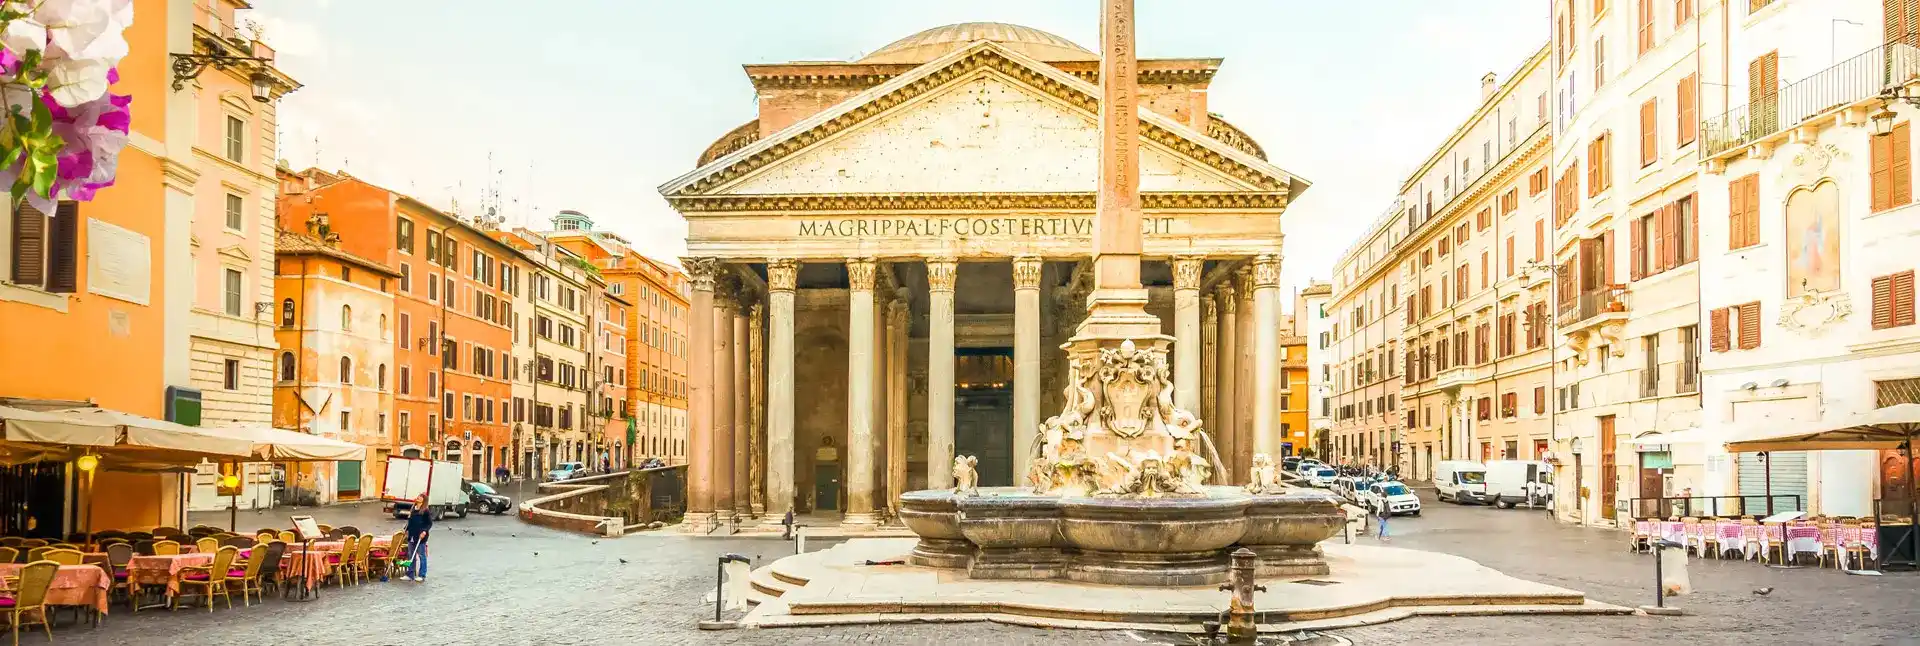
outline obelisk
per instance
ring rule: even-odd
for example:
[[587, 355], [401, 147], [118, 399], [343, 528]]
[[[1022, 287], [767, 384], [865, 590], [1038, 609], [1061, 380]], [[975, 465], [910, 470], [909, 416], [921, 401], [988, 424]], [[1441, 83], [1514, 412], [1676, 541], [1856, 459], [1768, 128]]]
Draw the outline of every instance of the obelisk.
[[1100, 70], [1101, 104], [1099, 167], [1093, 242], [1095, 270], [1094, 289], [1088, 300], [1089, 315], [1077, 332], [1077, 338], [1136, 339], [1159, 336], [1159, 320], [1144, 311], [1148, 296], [1139, 279], [1142, 241], [1138, 147], [1139, 129], [1133, 0], [1105, 0], [1103, 5]]

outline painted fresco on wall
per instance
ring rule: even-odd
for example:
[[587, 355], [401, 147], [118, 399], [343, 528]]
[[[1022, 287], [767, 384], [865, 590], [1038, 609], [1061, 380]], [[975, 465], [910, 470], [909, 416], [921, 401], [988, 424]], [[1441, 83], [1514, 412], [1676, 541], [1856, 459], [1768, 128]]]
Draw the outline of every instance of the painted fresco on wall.
[[1785, 209], [1788, 297], [1796, 297], [1809, 291], [1828, 292], [1839, 290], [1840, 282], [1840, 221], [1839, 192], [1836, 184], [1830, 180], [1819, 182], [1813, 189], [1796, 189], [1788, 199]]

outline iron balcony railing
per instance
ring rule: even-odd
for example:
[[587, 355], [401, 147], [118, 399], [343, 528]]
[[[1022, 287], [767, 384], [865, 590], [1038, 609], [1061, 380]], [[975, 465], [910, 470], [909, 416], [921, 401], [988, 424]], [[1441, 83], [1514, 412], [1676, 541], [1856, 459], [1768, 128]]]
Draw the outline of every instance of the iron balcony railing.
[[1560, 326], [1571, 326], [1608, 312], [1626, 312], [1625, 287], [1617, 285], [1597, 290], [1581, 292], [1573, 299], [1559, 304], [1558, 321]]
[[1727, 113], [1704, 121], [1702, 127], [1704, 154], [1709, 157], [1740, 148], [1834, 110], [1880, 95], [1883, 90], [1920, 79], [1920, 39], [1911, 36], [1873, 49], [1791, 84], [1780, 87], [1777, 92], [1732, 108]]

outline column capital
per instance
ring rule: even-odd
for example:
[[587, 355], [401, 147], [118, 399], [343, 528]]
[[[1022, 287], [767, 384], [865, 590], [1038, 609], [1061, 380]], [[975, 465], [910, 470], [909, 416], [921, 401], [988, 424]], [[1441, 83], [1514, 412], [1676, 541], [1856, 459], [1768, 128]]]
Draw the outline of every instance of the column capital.
[[1235, 315], [1237, 308], [1236, 290], [1232, 280], [1224, 280], [1217, 286], [1216, 291], [1220, 301], [1220, 314], [1227, 316]]
[[1200, 287], [1205, 258], [1201, 256], [1175, 256], [1172, 261], [1172, 266], [1174, 278], [1174, 289], [1179, 290], [1191, 289], [1196, 290]]
[[1043, 267], [1042, 259], [1036, 256], [1018, 256], [1013, 261], [1013, 276], [1016, 290], [1038, 289]]
[[1278, 287], [1280, 274], [1280, 259], [1278, 255], [1270, 254], [1263, 254], [1255, 257], [1252, 263], [1252, 284], [1257, 287]]
[[734, 315], [739, 308], [739, 303], [731, 298], [714, 298], [714, 308], [719, 318], [724, 319], [729, 318]]
[[1209, 298], [1200, 298], [1202, 313], [1203, 325], [1209, 326], [1213, 325], [1217, 317], [1215, 304], [1213, 299]]
[[693, 289], [701, 291], [714, 291], [716, 284], [716, 280], [721, 274], [721, 267], [717, 259], [708, 257], [690, 257], [680, 259], [689, 276]]
[[936, 257], [926, 259], [926, 266], [930, 292], [953, 292], [955, 288], [957, 275], [957, 261], [951, 257]]
[[[765, 309], [760, 302], [756, 301], [748, 305], [749, 318], [754, 321], [759, 321], [765, 313]], [[760, 333], [757, 325], [755, 326], [750, 326], [750, 331], [756, 336]]]
[[872, 291], [874, 287], [876, 268], [876, 264], [873, 258], [848, 258], [845, 263], [851, 290], [858, 291]]
[[1251, 268], [1247, 265], [1242, 265], [1233, 272], [1232, 277], [1233, 282], [1241, 297], [1246, 298], [1252, 295], [1254, 284]]
[[770, 260], [767, 264], [769, 290], [775, 292], [791, 292], [795, 290], [799, 264], [796, 260], [784, 258]]

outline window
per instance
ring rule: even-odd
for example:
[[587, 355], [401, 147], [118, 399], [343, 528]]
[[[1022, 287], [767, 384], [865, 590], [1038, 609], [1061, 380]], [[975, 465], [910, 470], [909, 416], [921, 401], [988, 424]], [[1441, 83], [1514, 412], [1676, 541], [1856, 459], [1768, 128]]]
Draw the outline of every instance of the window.
[[411, 348], [410, 314], [404, 312], [399, 314], [397, 332], [400, 349], [406, 350]]
[[1548, 171], [1546, 167], [1541, 167], [1529, 176], [1528, 187], [1528, 197], [1535, 197], [1546, 191], [1550, 183]]
[[1562, 174], [1555, 186], [1555, 220], [1556, 226], [1564, 225], [1577, 211], [1580, 206], [1578, 196], [1580, 165], [1576, 159]]
[[238, 231], [244, 228], [243, 216], [243, 200], [239, 195], [227, 194], [225, 198], [225, 211], [226, 229]]
[[227, 267], [224, 271], [224, 308], [227, 316], [242, 316], [243, 275], [239, 270]]
[[[1676, 144], [1681, 148], [1696, 141], [1698, 124], [1697, 107], [1697, 95], [1698, 89], [1697, 74], [1688, 76], [1680, 81], [1676, 89], [1677, 118], [1676, 123]], [[1690, 4], [1691, 0], [1679, 0]], [[1691, 16], [1690, 9], [1685, 15]]]
[[244, 162], [244, 144], [246, 124], [244, 120], [238, 117], [229, 115], [226, 119], [225, 155], [230, 161], [239, 162]]
[[[1640, 107], [1640, 163], [1643, 168], [1651, 165], [1658, 160], [1659, 155], [1657, 129], [1657, 99], [1649, 99]], [[1644, 3], [1649, 3], [1653, 0], [1640, 0]]]
[[1641, 382], [1641, 397], [1653, 397], [1658, 395], [1659, 377], [1659, 339], [1658, 334], [1643, 336], [1644, 365], [1642, 369]]
[[426, 239], [426, 256], [429, 263], [436, 264], [443, 264], [443, 260], [441, 252], [441, 242], [442, 238], [441, 234], [437, 231], [429, 229]]
[[352, 385], [352, 361], [350, 357], [342, 356], [339, 362], [339, 382], [343, 384]]
[[1697, 343], [1697, 326], [1690, 325], [1679, 329], [1681, 360], [1678, 377], [1677, 393], [1692, 393], [1698, 391], [1699, 375], [1699, 357]]
[[1710, 312], [1711, 335], [1710, 342], [1712, 351], [1725, 352], [1731, 349], [1751, 349], [1759, 347], [1761, 340], [1760, 305], [1757, 301], [1745, 304], [1716, 309]]
[[293, 327], [296, 321], [296, 308], [293, 299], [289, 298], [283, 300], [281, 304], [281, 310], [280, 325], [283, 327]]
[[1501, 418], [1512, 418], [1518, 415], [1517, 393], [1511, 392], [1501, 394], [1500, 415]]
[[1611, 184], [1610, 166], [1611, 168], [1610, 133], [1602, 133], [1589, 143], [1588, 154], [1588, 197], [1595, 197], [1609, 188]]
[[1760, 241], [1758, 219], [1759, 198], [1757, 174], [1748, 174], [1729, 183], [1728, 250], [1734, 250], [1757, 245]]
[[377, 379], [376, 383], [379, 390], [384, 391], [387, 389], [387, 366], [381, 363], [377, 368]]
[[404, 395], [411, 394], [411, 375], [410, 366], [403, 365], [398, 368], [397, 376], [399, 394]]
[[351, 412], [343, 410], [339, 415], [339, 429], [344, 432], [350, 429]]
[[1636, 219], [1630, 223], [1630, 275], [1632, 280], [1638, 280], [1658, 271], [1649, 271], [1659, 262], [1651, 257], [1652, 249], [1647, 243], [1657, 235], [1654, 224], [1656, 215], [1648, 215]]
[[1533, 411], [1535, 415], [1541, 415], [1546, 413], [1546, 386], [1538, 386], [1534, 389], [1533, 404]]
[[227, 390], [238, 390], [240, 383], [240, 363], [238, 359], [229, 358], [224, 360], [223, 373], [223, 387]]
[[414, 237], [414, 226], [411, 220], [399, 217], [396, 221], [396, 248], [399, 252], [411, 255], [413, 251]]
[[1675, 16], [1674, 23], [1676, 27], [1684, 24], [1692, 19], [1694, 12], [1693, 0], [1674, 0], [1674, 10]]
[[1909, 270], [1899, 273], [1872, 278], [1872, 313], [1871, 322], [1873, 330], [1915, 325], [1914, 270]]
[[1908, 122], [1895, 124], [1890, 134], [1873, 136], [1870, 141], [1871, 151], [1870, 179], [1872, 194], [1871, 208], [1873, 212], [1879, 212], [1912, 203], [1910, 155], [1911, 147]]
[[352, 316], [351, 307], [347, 305], [342, 305], [341, 309], [340, 328], [343, 331], [351, 331], [352, 327]]
[[1594, 88], [1596, 92], [1603, 87], [1607, 79], [1606, 72], [1606, 61], [1605, 36], [1600, 36], [1595, 39], [1593, 55], [1594, 67]]
[[1654, 28], [1654, 0], [1639, 0], [1638, 6], [1638, 54], [1644, 56], [1653, 48], [1655, 39]]

